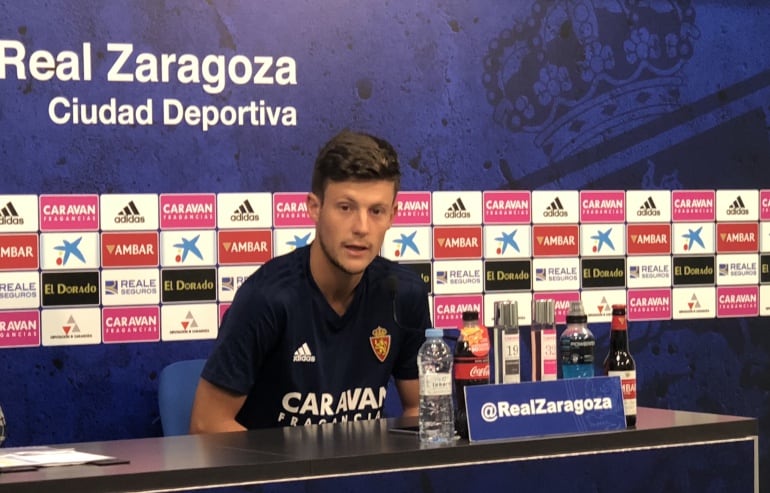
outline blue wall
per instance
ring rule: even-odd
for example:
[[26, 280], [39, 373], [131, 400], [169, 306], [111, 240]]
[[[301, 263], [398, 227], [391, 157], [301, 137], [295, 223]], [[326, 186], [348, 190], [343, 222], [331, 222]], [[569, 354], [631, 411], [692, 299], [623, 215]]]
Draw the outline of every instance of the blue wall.
[[[50, 2], [0, 2], [0, 39], [20, 42], [28, 50], [79, 51], [90, 42], [92, 54], [92, 81], [22, 80], [10, 66], [0, 84], [0, 194], [176, 192], [305, 191], [309, 186], [309, 168], [320, 144], [347, 125], [382, 135], [396, 144], [404, 165], [404, 190], [579, 189], [687, 189], [770, 188], [770, 30], [770, 6], [751, 1], [627, 0], [542, 1], [518, 0], [379, 2], [228, 1]], [[160, 435], [156, 398], [158, 371], [172, 360], [207, 356], [212, 341], [0, 349], [0, 401], [9, 422], [8, 446]], [[640, 370], [639, 405], [752, 416], [760, 418], [762, 463], [767, 463], [770, 409], [770, 338], [764, 318], [636, 323], [631, 326], [632, 346]], [[228, 84], [221, 92], [207, 94], [202, 84], [120, 82], [106, 80], [116, 53], [107, 50], [107, 43], [133, 43], [134, 52], [206, 54], [288, 56], [296, 59], [296, 85]], [[160, 102], [170, 97], [191, 105], [246, 105], [253, 102], [296, 109], [296, 125], [217, 125], [205, 131], [199, 126], [161, 122]], [[58, 96], [101, 105], [110, 98], [135, 105], [154, 100], [156, 117], [153, 125], [58, 125], [48, 116], [49, 101]], [[608, 327], [599, 325], [593, 330], [606, 342]]]

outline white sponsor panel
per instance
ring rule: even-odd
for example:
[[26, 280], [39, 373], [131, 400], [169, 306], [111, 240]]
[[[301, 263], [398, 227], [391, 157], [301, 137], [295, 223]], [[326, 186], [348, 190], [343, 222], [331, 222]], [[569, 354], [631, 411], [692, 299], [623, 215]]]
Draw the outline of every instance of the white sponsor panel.
[[728, 190], [716, 190], [716, 218], [717, 222], [757, 221], [759, 217], [759, 190], [749, 190], [745, 189], [739, 190]]
[[159, 202], [157, 194], [105, 194], [100, 196], [100, 222], [101, 230], [106, 231], [158, 230], [159, 224]]
[[760, 252], [765, 253], [770, 252], [770, 222], [760, 222], [760, 239], [759, 246]]
[[532, 231], [530, 225], [491, 225], [483, 227], [483, 238], [484, 254], [485, 258], [490, 259], [524, 258], [529, 259], [532, 255]]
[[585, 257], [618, 256], [626, 254], [625, 239], [626, 237], [624, 224], [614, 223], [616, 224], [582, 224], [580, 227], [580, 243], [581, 255]]
[[315, 228], [287, 228], [285, 229], [274, 229], [274, 235], [273, 256], [275, 257], [292, 252], [297, 249], [310, 244], [315, 238]]
[[430, 261], [432, 258], [432, 242], [433, 240], [431, 227], [392, 227], [386, 232], [382, 248], [382, 256], [395, 261]]
[[630, 190], [626, 192], [626, 221], [629, 223], [666, 223], [671, 221], [671, 192], [666, 190]]
[[666, 255], [655, 255], [653, 256], [627, 256], [627, 264], [626, 283], [628, 288], [639, 288], [670, 287], [672, 283], [672, 260], [670, 256]]
[[672, 224], [672, 250], [674, 254], [712, 254], [716, 252], [715, 235], [715, 223], [711, 222], [695, 223], [678, 223], [676, 222]]
[[433, 261], [433, 292], [436, 294], [469, 294], [480, 293], [483, 289], [484, 274], [483, 263], [481, 260], [460, 260], [456, 261]]
[[199, 304], [165, 305], [161, 306], [161, 340], [166, 341], [192, 340], [215, 339], [218, 333], [218, 312], [216, 303], [199, 303]]
[[541, 190], [532, 192], [532, 222], [535, 224], [573, 224], [578, 223], [580, 215], [579, 198], [579, 191], [563, 191]]
[[759, 254], [718, 254], [716, 257], [716, 268], [717, 266], [716, 281], [716, 285], [751, 285], [759, 283], [760, 273], [760, 258]]
[[672, 290], [672, 316], [673, 320], [715, 318], [716, 314], [716, 287], [677, 287]]
[[259, 266], [221, 266], [218, 270], [218, 298], [220, 302], [231, 302], [234, 298], [235, 294], [246, 279], [259, 269]]
[[580, 289], [580, 259], [576, 258], [535, 258], [533, 261], [533, 271], [534, 275], [533, 286], [533, 291], [572, 291]]
[[40, 233], [41, 255], [41, 270], [56, 270], [89, 269], [100, 268], [100, 247], [99, 234], [95, 232], [74, 232], [70, 233]]
[[40, 295], [41, 291], [40, 278], [38, 271], [19, 271], [17, 272], [0, 272], [0, 307], [11, 310], [33, 308], [39, 308], [40, 304]]
[[211, 266], [216, 265], [216, 234], [214, 230], [170, 230], [160, 232], [160, 250], [161, 266], [166, 267]]
[[763, 285], [759, 287], [760, 297], [759, 316], [770, 316], [770, 285]]
[[90, 308], [47, 309], [42, 311], [41, 316], [42, 329], [41, 342], [43, 346], [64, 346], [97, 344], [101, 343], [101, 311], [98, 307]]
[[39, 203], [37, 195], [0, 195], [0, 233], [23, 232], [37, 232], [39, 224]]
[[482, 191], [436, 191], [432, 193], [432, 207], [433, 223], [436, 225], [481, 225], [483, 216], [482, 197]]
[[261, 192], [257, 193], [217, 193], [217, 225], [219, 229], [242, 229], [269, 228], [273, 226], [272, 215], [272, 194], [268, 192]]
[[606, 290], [584, 290], [581, 294], [581, 298], [589, 323], [607, 323], [611, 322], [612, 316], [612, 304], [626, 304], [626, 289], [608, 289]]
[[160, 271], [155, 268], [146, 268], [144, 269], [103, 269], [101, 277], [102, 305], [107, 306], [151, 305], [159, 303], [161, 287], [160, 280]]
[[495, 320], [494, 302], [503, 301], [513, 301], [517, 303], [518, 317], [519, 326], [527, 325], [528, 327], [531, 323], [531, 315], [532, 293], [528, 292], [513, 292], [511, 293], [499, 292], [489, 293], [484, 295], [484, 325], [489, 328], [493, 327]]

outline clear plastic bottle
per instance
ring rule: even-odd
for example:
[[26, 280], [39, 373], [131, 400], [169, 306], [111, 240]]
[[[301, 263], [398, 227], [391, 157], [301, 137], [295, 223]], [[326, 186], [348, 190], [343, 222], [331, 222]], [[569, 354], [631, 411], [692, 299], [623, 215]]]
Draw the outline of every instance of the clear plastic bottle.
[[559, 343], [562, 374], [563, 379], [578, 378], [589, 378], [595, 375], [594, 361], [595, 339], [593, 334], [588, 328], [586, 315], [581, 301], [572, 301], [566, 319], [566, 328], [561, 335]]
[[425, 331], [426, 339], [419, 351], [417, 359], [419, 371], [419, 434], [420, 442], [424, 444], [445, 444], [451, 442], [454, 438], [454, 419], [452, 393], [452, 382], [453, 356], [449, 347], [443, 339], [443, 333], [441, 329], [430, 328]]

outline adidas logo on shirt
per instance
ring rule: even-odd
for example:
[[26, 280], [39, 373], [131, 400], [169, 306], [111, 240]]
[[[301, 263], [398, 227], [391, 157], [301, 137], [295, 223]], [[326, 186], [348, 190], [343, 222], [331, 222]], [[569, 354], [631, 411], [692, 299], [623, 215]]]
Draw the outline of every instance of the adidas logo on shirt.
[[9, 201], [5, 206], [0, 209], [0, 225], [13, 225], [24, 224], [24, 220], [18, 213], [12, 202]]
[[293, 362], [299, 362], [312, 363], [316, 361], [316, 357], [312, 353], [307, 343], [305, 342], [299, 347], [295, 350], [293, 357]]
[[447, 210], [444, 215], [447, 218], [469, 218], [470, 214], [467, 210], [465, 205], [459, 196], [455, 201]]
[[651, 195], [640, 207], [637, 211], [637, 216], [660, 216], [661, 214], [660, 210], [658, 210], [654, 201]]

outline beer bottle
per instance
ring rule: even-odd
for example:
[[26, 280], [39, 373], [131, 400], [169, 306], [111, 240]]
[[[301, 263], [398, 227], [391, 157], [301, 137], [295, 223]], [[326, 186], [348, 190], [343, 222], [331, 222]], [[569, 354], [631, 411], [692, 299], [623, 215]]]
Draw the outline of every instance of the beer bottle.
[[636, 368], [634, 359], [630, 353], [625, 304], [614, 304], [612, 308], [612, 315], [609, 351], [604, 361], [604, 371], [607, 376], [620, 376], [623, 399], [627, 427], [634, 427], [636, 423], [637, 408], [636, 397]]

